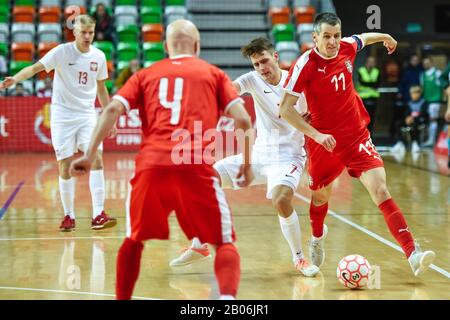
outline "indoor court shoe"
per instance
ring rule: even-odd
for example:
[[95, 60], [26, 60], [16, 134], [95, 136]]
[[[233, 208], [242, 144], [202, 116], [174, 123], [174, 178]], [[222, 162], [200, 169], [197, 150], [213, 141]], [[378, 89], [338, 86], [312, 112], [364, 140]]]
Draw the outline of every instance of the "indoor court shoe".
[[68, 232], [76, 230], [75, 229], [75, 219], [71, 219], [70, 215], [66, 215], [62, 221], [60, 227], [59, 226], [60, 231], [64, 232]]
[[318, 274], [320, 270], [318, 266], [314, 265], [310, 265], [308, 261], [304, 259], [298, 259], [295, 264], [296, 269], [303, 275], [306, 277], [314, 277]]
[[323, 234], [320, 238], [316, 238], [312, 235], [309, 246], [310, 259], [313, 265], [314, 265], [320, 268], [324, 261], [325, 256], [324, 245], [324, 241], [327, 235], [328, 230], [327, 225], [323, 224]]
[[427, 270], [434, 260], [436, 256], [436, 254], [432, 251], [422, 251], [419, 246], [420, 245], [416, 244], [415, 249], [415, 250], [410, 256], [408, 259], [409, 262], [412, 270], [415, 276], [419, 276], [420, 275], [425, 271]]
[[117, 224], [117, 222], [116, 218], [109, 217], [103, 210], [102, 213], [96, 216], [92, 221], [91, 225], [91, 229], [98, 230], [113, 227]]
[[169, 265], [172, 267], [184, 266], [187, 265], [207, 259], [211, 257], [210, 251], [209, 250], [207, 244], [203, 244], [201, 248], [199, 248], [187, 247], [181, 250], [182, 254], [179, 257], [172, 260]]

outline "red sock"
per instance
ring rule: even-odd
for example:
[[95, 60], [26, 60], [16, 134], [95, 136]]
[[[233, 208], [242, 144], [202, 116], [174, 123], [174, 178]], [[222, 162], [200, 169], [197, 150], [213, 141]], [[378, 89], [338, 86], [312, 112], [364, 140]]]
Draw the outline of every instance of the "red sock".
[[312, 229], [312, 233], [314, 237], [318, 238], [322, 236], [323, 234], [323, 228], [324, 220], [326, 216], [328, 209], [328, 203], [326, 203], [320, 206], [315, 206], [311, 200], [310, 207], [310, 220]]
[[403, 250], [408, 258], [415, 249], [414, 241], [411, 233], [408, 228], [407, 224], [402, 213], [400, 209], [397, 205], [392, 198], [385, 201], [378, 206], [382, 212], [384, 216], [386, 222], [391, 233], [397, 241], [401, 246]]
[[140, 263], [143, 246], [142, 242], [133, 241], [129, 238], [126, 238], [118, 252], [117, 260], [116, 283], [116, 300], [130, 300], [131, 298], [135, 283], [138, 277], [140, 268]]
[[220, 295], [231, 295], [236, 297], [240, 279], [240, 257], [238, 252], [236, 248], [233, 244], [224, 244], [217, 247], [214, 268], [216, 277], [219, 285]]

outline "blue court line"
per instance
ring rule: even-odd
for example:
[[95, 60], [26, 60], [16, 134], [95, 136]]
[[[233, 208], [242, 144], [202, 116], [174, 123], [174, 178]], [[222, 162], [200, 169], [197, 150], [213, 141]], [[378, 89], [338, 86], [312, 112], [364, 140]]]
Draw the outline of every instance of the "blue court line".
[[0, 207], [0, 220], [1, 220], [12, 202], [17, 194], [19, 192], [25, 181], [21, 181], [16, 187], [12, 194], [9, 197], [5, 203], [1, 209]]

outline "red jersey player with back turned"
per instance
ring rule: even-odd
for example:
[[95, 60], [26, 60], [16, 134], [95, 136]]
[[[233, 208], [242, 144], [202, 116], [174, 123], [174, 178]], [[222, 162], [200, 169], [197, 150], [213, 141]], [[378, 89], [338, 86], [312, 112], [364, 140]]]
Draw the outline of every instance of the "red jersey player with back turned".
[[[200, 35], [194, 24], [186, 20], [177, 20], [167, 27], [165, 44], [169, 57], [133, 75], [117, 93], [100, 117], [86, 155], [72, 163], [71, 173], [77, 175], [89, 171], [97, 145], [104, 139], [120, 114], [131, 108], [138, 108], [142, 122], [143, 140], [137, 157], [135, 174], [131, 181], [131, 188], [127, 203], [127, 236], [118, 253], [117, 262], [116, 295], [117, 299], [130, 299], [139, 272], [143, 241], [150, 239], [169, 239], [168, 215], [174, 209], [181, 228], [188, 238], [198, 237], [202, 243], [210, 243], [216, 246], [215, 269], [221, 299], [235, 299], [240, 277], [240, 258], [234, 243], [235, 237], [231, 212], [209, 159], [202, 158], [211, 141], [203, 141], [204, 135], [214, 132], [220, 115], [224, 114], [234, 119], [236, 128], [247, 130], [251, 128], [250, 118], [230, 80], [223, 71], [198, 58], [200, 50]], [[244, 139], [243, 160], [238, 175], [244, 177], [239, 186], [246, 187], [253, 178], [250, 165], [251, 145], [251, 137]], [[182, 139], [184, 154], [180, 160], [180, 136], [187, 139]], [[202, 161], [195, 161], [198, 154]]]
[[[310, 138], [306, 144], [309, 161], [310, 188], [313, 192], [310, 207], [310, 216], [313, 234], [310, 245], [311, 262], [320, 267], [324, 259], [323, 243], [327, 233], [327, 227], [323, 223], [326, 215], [333, 182], [346, 167], [351, 176], [359, 179], [368, 191], [372, 199], [382, 212], [391, 233], [401, 246], [416, 277], [426, 270], [435, 258], [435, 253], [431, 251], [423, 252], [415, 242], [400, 209], [391, 197], [386, 184], [386, 175], [383, 162], [371, 140], [367, 125], [370, 120], [362, 102], [355, 89], [352, 80], [353, 63], [357, 52], [367, 45], [382, 42], [390, 54], [395, 51], [397, 43], [390, 35], [378, 33], [365, 33], [347, 38], [341, 38], [341, 20], [333, 13], [322, 13], [315, 17], [313, 35], [316, 46], [303, 54], [291, 68], [290, 73], [285, 83], [285, 93], [280, 104], [280, 115], [287, 121]], [[305, 95], [311, 116], [310, 125], [293, 108], [302, 91]]]

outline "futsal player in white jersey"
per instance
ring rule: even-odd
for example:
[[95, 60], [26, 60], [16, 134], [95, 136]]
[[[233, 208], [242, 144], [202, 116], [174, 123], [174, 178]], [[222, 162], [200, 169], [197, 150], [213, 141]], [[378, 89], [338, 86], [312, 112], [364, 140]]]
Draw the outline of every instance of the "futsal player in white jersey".
[[[96, 123], [95, 100], [97, 96], [102, 106], [106, 106], [109, 102], [109, 95], [104, 82], [108, 77], [106, 61], [104, 53], [91, 45], [94, 38], [95, 20], [87, 15], [80, 15], [75, 18], [74, 27], [75, 41], [59, 45], [48, 52], [42, 59], [31, 66], [25, 68], [12, 77], [6, 77], [0, 84], [0, 89], [4, 89], [32, 77], [39, 72], [55, 70], [51, 107], [51, 129], [52, 143], [58, 163], [59, 171], [59, 184], [60, 194], [64, 211], [64, 218], [60, 226], [60, 231], [73, 231], [75, 227], [74, 197], [75, 191], [75, 180], [69, 174], [70, 164], [78, 150], [86, 152]], [[93, 169], [90, 174], [89, 183], [93, 209], [91, 229], [101, 229], [114, 226], [117, 220], [108, 216], [104, 211], [105, 188], [101, 147], [100, 146]], [[115, 135], [116, 130], [112, 130], [111, 135]]]
[[[289, 72], [280, 69], [278, 62], [278, 55], [270, 41], [264, 38], [257, 38], [241, 49], [243, 56], [250, 59], [255, 70], [239, 77], [233, 83], [239, 94], [251, 93], [255, 106], [257, 137], [253, 148], [252, 167], [255, 177], [251, 185], [267, 184], [266, 198], [270, 199], [279, 216], [280, 225], [283, 234], [290, 247], [294, 264], [297, 270], [306, 276], [313, 277], [319, 272], [319, 268], [309, 264], [302, 251], [300, 226], [297, 214], [292, 204], [293, 196], [299, 184], [306, 160], [306, 154], [304, 148], [304, 135], [279, 117], [278, 103], [280, 102], [283, 91], [283, 84]], [[217, 162], [214, 167], [220, 177], [223, 188], [239, 189], [236, 178], [243, 160], [241, 154], [225, 158]], [[206, 244], [200, 243], [198, 239], [194, 238], [191, 246], [185, 249], [181, 255], [169, 263], [172, 267], [186, 265], [210, 257], [210, 253]], [[307, 113], [306, 101], [298, 103], [298, 111], [303, 114]]]

